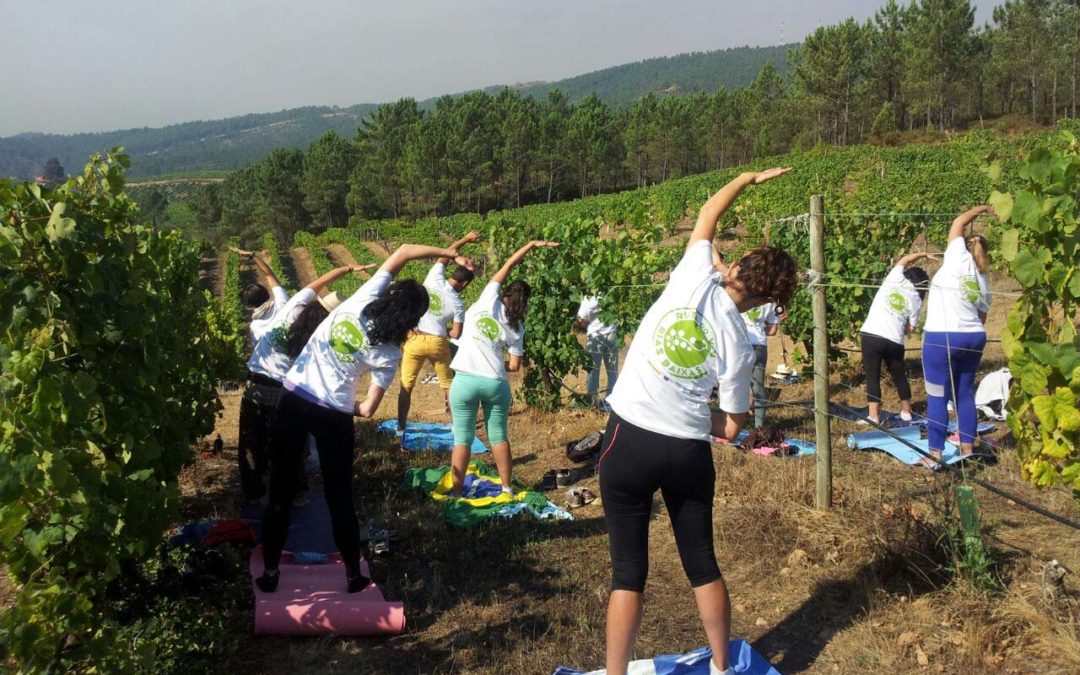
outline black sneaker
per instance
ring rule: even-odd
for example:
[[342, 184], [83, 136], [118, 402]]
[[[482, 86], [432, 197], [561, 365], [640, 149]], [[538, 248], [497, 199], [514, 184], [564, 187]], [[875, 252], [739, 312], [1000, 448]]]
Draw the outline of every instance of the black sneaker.
[[347, 589], [348, 593], [356, 593], [362, 591], [373, 583], [371, 579], [361, 574], [354, 575], [356, 576], [347, 575]]
[[268, 571], [264, 570], [264, 574], [255, 580], [256, 586], [262, 591], [266, 593], [272, 593], [276, 591], [280, 580], [280, 571], [276, 570], [272, 573]]

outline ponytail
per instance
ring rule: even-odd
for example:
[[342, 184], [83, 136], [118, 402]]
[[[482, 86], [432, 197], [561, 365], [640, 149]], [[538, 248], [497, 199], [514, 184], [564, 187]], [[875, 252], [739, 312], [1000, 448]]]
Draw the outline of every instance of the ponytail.
[[979, 272], [984, 273], [990, 268], [990, 259], [987, 250], [987, 243], [984, 237], [980, 235], [971, 235], [965, 238], [966, 246], [974, 261]]

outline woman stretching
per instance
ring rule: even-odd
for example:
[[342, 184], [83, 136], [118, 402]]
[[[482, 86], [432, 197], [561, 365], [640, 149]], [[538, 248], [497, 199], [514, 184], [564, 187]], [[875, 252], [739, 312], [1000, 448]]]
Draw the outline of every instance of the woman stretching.
[[[672, 273], [664, 291], [645, 316], [630, 346], [624, 368], [608, 401], [613, 411], [607, 426], [598, 463], [602, 499], [608, 531], [613, 578], [607, 617], [607, 674], [624, 675], [640, 626], [648, 564], [648, 532], [654, 492], [660, 490], [667, 508], [683, 567], [690, 581], [712, 653], [711, 672], [730, 673], [728, 662], [730, 611], [728, 595], [713, 549], [713, 503], [715, 474], [709, 436], [736, 438], [749, 410], [751, 372], [756, 361], [741, 313], [770, 302], [787, 307], [797, 286], [796, 262], [783, 250], [769, 247], [752, 249], [729, 267], [726, 277], [713, 269], [712, 243], [718, 221], [744, 188], [778, 177], [790, 169], [773, 169], [758, 173], [745, 173], [726, 185], [702, 206], [684, 257]], [[709, 400], [713, 389], [717, 390], [720, 412], [710, 411]]]
[[990, 263], [985, 239], [977, 235], [965, 237], [965, 228], [980, 215], [993, 213], [992, 208], [984, 205], [973, 208], [957, 217], [951, 227], [942, 265], [932, 279], [927, 302], [927, 314], [922, 355], [926, 390], [928, 395], [928, 447], [933, 458], [922, 458], [922, 464], [937, 468], [943, 452], [948, 428], [948, 400], [954, 401], [957, 414], [961, 452], [964, 457], [972, 454], [977, 430], [977, 414], [975, 404], [975, 378], [986, 341], [984, 323], [990, 308], [991, 300], [985, 273]]
[[[287, 301], [280, 309], [264, 320], [251, 322], [250, 329], [256, 345], [247, 363], [248, 381], [240, 403], [238, 452], [240, 483], [245, 500], [249, 503], [257, 503], [267, 491], [263, 483], [268, 463], [268, 441], [270, 434], [272, 417], [281, 396], [283, 383], [299, 351], [295, 343], [302, 347], [315, 328], [307, 318], [314, 308], [324, 316], [338, 302], [336, 293], [320, 299], [319, 294], [326, 286], [349, 273], [369, 269], [372, 265], [338, 267], [318, 278]], [[301, 496], [307, 485], [302, 474], [298, 474], [297, 494]], [[240, 254], [248, 253], [234, 248]]]
[[[361, 574], [359, 528], [352, 497], [352, 468], [354, 457], [354, 416], [372, 418], [394, 377], [401, 355], [400, 346], [428, 308], [428, 294], [418, 282], [407, 280], [391, 283], [393, 276], [413, 259], [443, 257], [458, 258], [456, 250], [404, 244], [384, 262], [372, 278], [322, 320], [286, 375], [283, 394], [276, 412], [271, 437], [271, 473], [269, 502], [263, 518], [264, 573], [255, 582], [264, 593], [276, 591], [279, 580], [278, 564], [288, 531], [294, 475], [309, 433], [316, 439], [335, 543], [345, 561], [348, 593], [359, 592], [371, 582]], [[371, 384], [363, 401], [356, 398], [361, 376], [371, 373]], [[470, 264], [461, 258], [459, 264]]]
[[868, 417], [871, 423], [880, 424], [881, 391], [880, 384], [882, 362], [888, 368], [899, 395], [901, 408], [900, 417], [905, 422], [911, 422], [911, 391], [905, 369], [905, 336], [916, 328], [923, 300], [926, 296], [929, 278], [924, 269], [911, 265], [920, 259], [929, 257], [928, 253], [914, 253], [901, 258], [885, 278], [874, 299], [860, 332], [860, 338], [869, 410]]
[[[461, 497], [476, 430], [478, 407], [483, 406], [488, 438], [505, 493], [511, 491], [511, 458], [507, 427], [511, 396], [507, 371], [515, 372], [520, 369], [524, 352], [524, 320], [531, 289], [526, 282], [519, 280], [503, 286], [512, 270], [535, 247], [559, 247], [557, 242], [532, 241], [516, 251], [491, 278], [478, 299], [467, 311], [457, 353], [451, 364], [455, 374], [449, 395], [453, 423], [454, 443], [451, 465], [454, 497]], [[504, 352], [509, 354], [508, 364], [504, 363]]]

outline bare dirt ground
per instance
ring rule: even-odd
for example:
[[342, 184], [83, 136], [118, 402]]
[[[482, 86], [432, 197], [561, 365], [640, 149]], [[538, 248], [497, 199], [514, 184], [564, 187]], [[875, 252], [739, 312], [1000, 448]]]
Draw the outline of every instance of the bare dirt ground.
[[316, 271], [306, 248], [301, 247], [291, 248], [290, 253], [294, 270], [297, 277], [298, 283], [301, 286], [307, 285], [317, 277]]
[[[324, 249], [331, 259], [340, 265], [345, 265], [354, 266], [359, 264], [347, 248], [339, 244], [331, 244]], [[361, 278], [367, 279], [371, 276], [369, 272], [361, 272]]]
[[382, 243], [373, 241], [366, 241], [361, 242], [366, 246], [377, 256], [381, 259], [389, 258], [390, 252]]
[[217, 297], [221, 297], [223, 280], [221, 267], [220, 258], [216, 256], [201, 256], [199, 264], [199, 279], [200, 287], [204, 290], [208, 290]]

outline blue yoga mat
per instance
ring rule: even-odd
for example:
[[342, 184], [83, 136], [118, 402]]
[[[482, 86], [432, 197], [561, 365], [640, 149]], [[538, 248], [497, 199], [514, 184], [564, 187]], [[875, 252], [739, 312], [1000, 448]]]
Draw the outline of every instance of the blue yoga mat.
[[[657, 656], [651, 659], [632, 661], [627, 670], [627, 675], [709, 675], [712, 652], [706, 647], [685, 654]], [[734, 671], [744, 675], [782, 675], [768, 661], [754, 650], [745, 640], [732, 640], [729, 644], [729, 661]], [[552, 675], [603, 675], [606, 671], [600, 670], [586, 672], [560, 666]]]
[[[380, 432], [388, 435], [392, 434], [402, 438], [402, 447], [407, 450], [414, 451], [438, 451], [451, 452], [454, 446], [454, 439], [451, 425], [438, 423], [408, 422], [403, 436], [398, 432], [396, 420], [384, 420], [377, 427]], [[487, 447], [478, 438], [474, 438], [471, 451], [474, 455], [488, 452]]]
[[[834, 402], [829, 402], [829, 414], [844, 420], [849, 421], [856, 422], [865, 420], [869, 414], [869, 406], [857, 407]], [[892, 428], [905, 427], [916, 423], [914, 421], [908, 422], [901, 419], [899, 413], [890, 412], [882, 410], [879, 413], [880, 424], [886, 428]]]
[[[324, 493], [320, 491], [310, 491], [306, 493], [310, 502], [307, 506], [299, 507], [293, 506], [290, 513], [290, 525], [284, 550], [308, 552], [331, 553], [338, 552], [333, 540], [330, 516]], [[261, 542], [261, 521], [266, 507], [262, 505], [243, 506], [242, 516], [251, 523]]]
[[[976, 433], [978, 435], [984, 435], [996, 431], [997, 427], [993, 422], [978, 422]], [[948, 433], [955, 433], [958, 429], [958, 424], [956, 420], [950, 420], [948, 427]], [[921, 418], [915, 423], [919, 426], [924, 429], [928, 426], [929, 422], [926, 418]]]
[[[887, 453], [902, 463], [909, 465], [916, 465], [924, 457], [906, 444], [884, 432], [874, 431], [848, 435], [848, 448], [857, 450], [876, 449]], [[921, 438], [921, 428], [916, 426], [893, 430], [893, 434], [917, 446], [925, 453], [929, 453], [928, 441]], [[946, 464], [952, 464], [964, 460], [958, 447], [947, 441], [941, 457]], [[976, 453], [980, 457], [987, 456]]]

